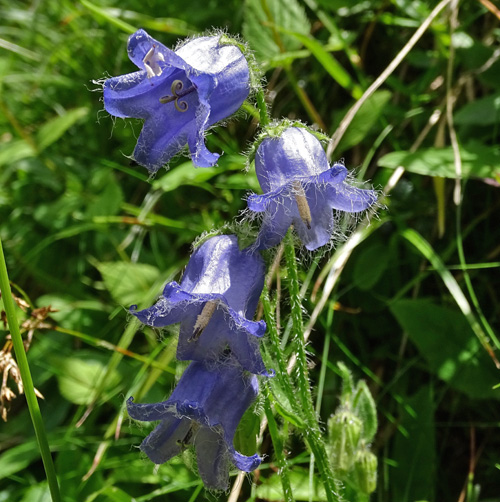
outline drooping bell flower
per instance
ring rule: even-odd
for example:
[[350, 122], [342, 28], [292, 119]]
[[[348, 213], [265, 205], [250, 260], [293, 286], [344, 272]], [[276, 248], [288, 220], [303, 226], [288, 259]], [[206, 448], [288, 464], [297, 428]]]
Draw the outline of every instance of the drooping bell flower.
[[195, 445], [198, 469], [206, 488], [226, 490], [228, 486], [228, 475], [231, 464], [246, 472], [252, 471], [260, 465], [261, 459], [258, 455], [246, 456], [235, 450], [233, 440], [239, 421], [258, 393], [258, 382], [255, 376], [244, 372], [235, 361], [228, 360], [220, 364], [201, 362], [192, 362], [182, 376], [169, 399], [161, 403], [147, 404], [135, 404], [132, 397], [127, 401], [127, 408], [130, 418], [141, 421], [162, 421], [143, 442], [139, 448], [156, 464], [162, 464], [179, 454], [189, 445]]
[[260, 353], [259, 342], [265, 331], [266, 325], [264, 321], [255, 322], [251, 320], [255, 312], [264, 283], [265, 265], [259, 254], [239, 250], [237, 239], [235, 235], [220, 235], [208, 239], [194, 252], [189, 261], [180, 284], [173, 282], [168, 283], [156, 304], [144, 310], [135, 311], [136, 306], [131, 307], [131, 312], [144, 324], [154, 327], [163, 327], [180, 322], [180, 329], [177, 353], [178, 360], [217, 360], [227, 347], [245, 370], [255, 374], [270, 375], [266, 370]]
[[108, 79], [104, 83], [104, 107], [111, 115], [123, 118], [128, 117], [145, 119], [144, 125], [133, 154], [134, 160], [154, 173], [187, 145], [193, 162], [197, 167], [210, 167], [217, 162], [219, 155], [210, 152], [205, 145], [204, 134], [208, 127], [236, 112], [249, 94], [250, 80], [248, 64], [241, 50], [224, 35], [193, 38], [174, 52], [148, 35], [144, 30], [140, 29], [128, 38], [128, 56], [140, 71]]
[[330, 167], [324, 150], [319, 140], [305, 128], [297, 127], [287, 127], [277, 136], [266, 136], [259, 145], [255, 157], [256, 173], [264, 195], [251, 194], [247, 200], [249, 209], [256, 213], [263, 213], [262, 223], [256, 243], [255, 249], [266, 249], [279, 244], [292, 223], [306, 249], [314, 250], [328, 243], [335, 230], [335, 220], [333, 210], [351, 213], [357, 213], [367, 209], [376, 202], [377, 196], [375, 190], [361, 189], [347, 182], [348, 171], [343, 164], [337, 163]]

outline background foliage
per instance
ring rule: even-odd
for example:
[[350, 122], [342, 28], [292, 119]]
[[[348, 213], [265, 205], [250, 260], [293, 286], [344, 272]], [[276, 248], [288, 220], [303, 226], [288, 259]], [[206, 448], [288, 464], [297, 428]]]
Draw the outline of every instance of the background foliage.
[[[184, 366], [175, 361], [175, 330], [162, 337], [150, 330], [139, 331], [126, 315], [129, 304], [150, 305], [168, 279], [178, 278], [196, 237], [232, 221], [245, 204], [242, 199], [249, 189], [259, 190], [253, 173], [243, 173], [245, 159], [239, 153], [247, 148], [259, 126], [250, 111], [208, 137], [209, 150], [226, 152], [217, 168], [196, 170], [182, 157], [151, 181], [143, 168], [130, 166], [128, 160], [141, 126], [140, 121], [116, 121], [103, 112], [99, 79], [133, 71], [125, 51], [127, 36], [141, 26], [170, 47], [180, 38], [217, 27], [245, 36], [265, 70], [271, 114], [314, 123], [331, 136], [349, 108], [388, 65], [437, 4], [419, 0], [210, 0], [172, 1], [146, 0], [34, 0], [30, 2], [0, 0], [0, 229], [15, 294], [30, 305], [26, 313], [19, 309], [20, 320], [28, 319], [33, 308], [51, 305], [56, 310], [35, 333], [28, 357], [36, 386], [46, 398], [40, 403], [65, 501], [126, 501], [215, 499], [179, 457], [157, 470], [135, 450], [147, 431], [123, 418], [124, 395], [151, 402], [166, 398]], [[396, 70], [360, 109], [332, 156], [382, 188], [395, 172], [403, 173], [376, 219], [372, 218], [331, 292], [326, 279], [342, 249], [301, 256], [300, 279], [309, 285], [302, 302], [309, 315], [317, 309], [308, 351], [323, 424], [337, 407], [341, 383], [337, 361], [343, 361], [357, 379], [365, 378], [376, 400], [380, 425], [372, 447], [379, 457], [378, 489], [372, 501], [500, 501], [500, 466], [498, 341], [495, 335], [500, 313], [499, 285], [500, 79], [500, 11], [492, 2], [472, 0], [444, 9]], [[21, 501], [48, 500], [48, 491], [24, 397], [15, 399], [0, 430], [0, 500]], [[296, 436], [285, 406], [276, 417], [289, 462], [289, 472], [295, 500], [323, 500], [308, 474], [310, 455]], [[281, 500], [270, 437], [265, 433], [259, 448], [267, 460], [243, 487], [240, 500]], [[288, 336], [287, 271], [283, 266], [272, 278], [271, 298], [284, 339]], [[258, 430], [258, 417], [249, 415], [239, 439], [241, 449], [252, 452], [248, 431]], [[455, 186], [456, 160], [451, 139], [456, 132], [464, 174], [460, 192]], [[0, 337], [7, 336], [6, 327], [0, 324]]]

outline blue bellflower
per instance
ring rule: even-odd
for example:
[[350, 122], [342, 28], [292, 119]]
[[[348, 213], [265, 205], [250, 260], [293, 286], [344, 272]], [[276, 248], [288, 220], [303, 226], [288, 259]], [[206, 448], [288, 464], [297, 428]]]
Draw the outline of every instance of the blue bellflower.
[[259, 455], [245, 456], [234, 449], [233, 440], [239, 421], [258, 393], [258, 382], [255, 376], [243, 372], [235, 361], [224, 361], [224, 364], [191, 363], [182, 376], [169, 399], [161, 403], [147, 404], [135, 404], [132, 397], [127, 401], [127, 409], [131, 418], [141, 421], [162, 421], [142, 443], [140, 449], [156, 464], [162, 464], [182, 452], [188, 444], [193, 444], [196, 450], [198, 470], [206, 488], [227, 490], [229, 469], [232, 464], [242, 471], [249, 472], [257, 468], [261, 461]]
[[291, 127], [284, 130], [279, 137], [267, 136], [260, 144], [257, 150], [255, 160], [256, 173], [264, 195], [251, 194], [247, 200], [250, 211], [263, 214], [262, 225], [254, 248], [263, 250], [279, 244], [292, 223], [306, 249], [314, 250], [328, 243], [334, 231], [335, 220], [332, 209], [352, 213], [360, 212], [368, 208], [377, 201], [376, 191], [357, 188], [346, 183], [347, 169], [339, 162], [330, 167], [324, 150], [318, 139], [304, 128]]
[[156, 304], [144, 310], [135, 311], [136, 306], [131, 306], [131, 312], [144, 324], [154, 327], [163, 327], [180, 322], [180, 331], [176, 357], [180, 360], [193, 360], [200, 361], [208, 359], [217, 360], [227, 347], [245, 370], [255, 374], [270, 375], [266, 370], [259, 349], [259, 338], [263, 336], [266, 326], [264, 321], [254, 322], [250, 320], [254, 315], [264, 283], [265, 267], [263, 260], [258, 254], [239, 250], [237, 239], [234, 235], [223, 235], [210, 238], [195, 251], [190, 259], [180, 284], [173, 282], [168, 283]]
[[208, 127], [236, 112], [248, 95], [250, 89], [248, 64], [241, 50], [237, 46], [224, 42], [223, 35], [195, 38], [173, 51], [151, 37], [142, 28], [128, 38], [128, 56], [140, 71], [108, 79], [104, 84], [104, 107], [111, 115], [123, 118], [130, 117], [145, 119], [144, 125], [133, 154], [134, 160], [154, 173], [188, 144], [193, 163], [200, 168], [216, 165], [219, 155], [210, 152], [205, 146], [204, 133]]

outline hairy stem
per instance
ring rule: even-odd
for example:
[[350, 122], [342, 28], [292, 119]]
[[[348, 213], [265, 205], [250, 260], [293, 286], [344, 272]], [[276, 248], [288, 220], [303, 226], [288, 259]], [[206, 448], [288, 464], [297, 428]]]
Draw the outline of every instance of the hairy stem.
[[323, 437], [319, 426], [312, 398], [308, 375], [306, 347], [303, 330], [302, 309], [300, 298], [300, 288], [297, 270], [295, 252], [291, 233], [289, 232], [285, 240], [285, 254], [287, 265], [290, 294], [291, 313], [294, 336], [296, 342], [297, 360], [295, 372], [298, 389], [298, 397], [306, 425], [304, 437], [315, 458], [326, 493], [328, 502], [339, 502], [342, 497], [338, 494], [335, 481], [328, 458]]

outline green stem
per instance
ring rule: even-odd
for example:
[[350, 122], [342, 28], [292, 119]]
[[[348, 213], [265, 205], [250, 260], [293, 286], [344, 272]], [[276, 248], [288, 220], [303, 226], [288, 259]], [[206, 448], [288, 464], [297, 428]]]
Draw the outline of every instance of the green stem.
[[285, 502], [294, 502], [290, 481], [288, 474], [288, 465], [287, 460], [284, 454], [284, 445], [279, 433], [278, 427], [270, 404], [270, 392], [267, 385], [264, 386], [265, 392], [264, 408], [268, 424], [268, 427], [271, 438], [282, 485], [284, 498]]
[[[264, 287], [264, 290], [261, 299], [262, 304], [267, 327], [267, 331], [272, 349], [273, 357], [277, 364], [276, 376], [286, 394], [290, 400], [291, 404], [295, 403], [293, 396], [296, 394], [287, 371], [287, 367], [284, 354], [282, 350], [275, 319], [272, 313], [271, 303], [267, 287]], [[293, 411], [298, 412], [297, 406]]]
[[265, 96], [263, 88], [260, 86], [256, 94], [257, 106], [259, 110], [260, 118], [260, 123], [261, 127], [265, 127], [265, 126], [269, 125], [270, 121], [267, 105], [265, 100]]
[[24, 392], [40, 451], [53, 502], [58, 502], [61, 500], [57, 478], [40, 410], [36, 396], [23, 342], [18, 323], [11, 291], [9, 278], [3, 250], [1, 238], [0, 239], [0, 289], [2, 296], [15, 353], [24, 388]]
[[295, 370], [298, 388], [298, 397], [306, 424], [305, 439], [315, 459], [325, 488], [327, 500], [331, 502], [339, 502], [341, 498], [337, 491], [335, 480], [331, 468], [322, 435], [319, 427], [309, 384], [306, 347], [303, 332], [302, 308], [299, 295], [300, 290], [295, 253], [291, 231], [285, 237], [285, 254], [287, 265], [290, 292], [291, 314], [296, 343], [297, 355], [297, 362]]

